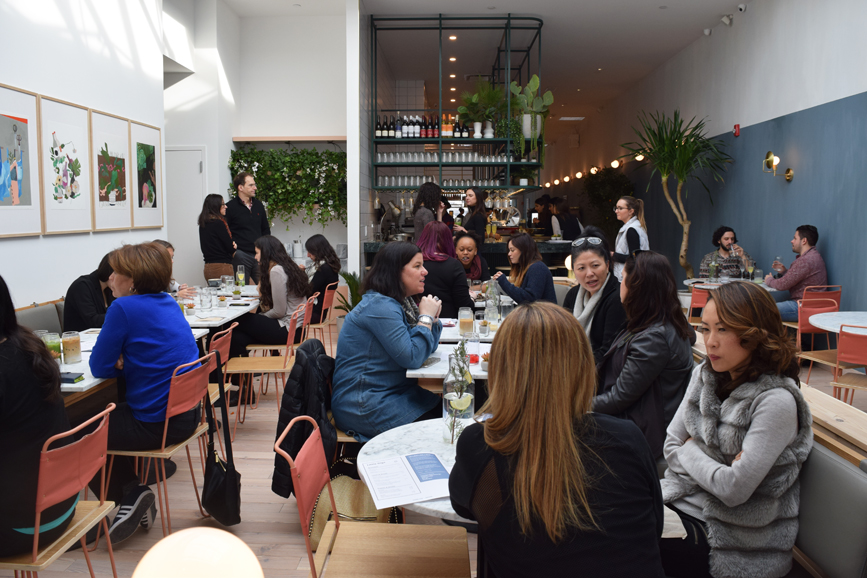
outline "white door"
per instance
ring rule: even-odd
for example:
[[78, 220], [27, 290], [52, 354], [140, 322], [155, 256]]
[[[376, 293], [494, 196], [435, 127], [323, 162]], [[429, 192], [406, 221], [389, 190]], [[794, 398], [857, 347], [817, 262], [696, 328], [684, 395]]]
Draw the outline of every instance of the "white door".
[[191, 286], [205, 285], [203, 256], [200, 249], [197, 221], [206, 195], [205, 170], [205, 147], [166, 147], [166, 171], [168, 240], [175, 248], [173, 274], [178, 283], [185, 283]]

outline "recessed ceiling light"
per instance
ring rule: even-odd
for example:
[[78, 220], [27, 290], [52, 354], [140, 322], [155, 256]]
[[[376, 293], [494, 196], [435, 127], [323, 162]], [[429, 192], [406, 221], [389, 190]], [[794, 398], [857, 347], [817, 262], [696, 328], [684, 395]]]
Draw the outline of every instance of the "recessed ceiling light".
[[456, 75], [454, 74], [450, 74], [449, 77], [452, 78], [456, 78]]
[[559, 179], [555, 179], [553, 182], [553, 183], [555, 186], [560, 184], [560, 183]]
[[455, 57], [451, 57], [448, 59], [452, 62], [456, 61], [456, 58]]
[[579, 92], [582, 90], [579, 88], [576, 90]]
[[569, 182], [570, 178], [568, 175], [566, 176], [564, 176], [563, 181], [565, 182]]
[[456, 88], [455, 87], [451, 87], [450, 90], [451, 91], [456, 91]]
[[563, 121], [577, 121], [584, 120], [584, 117], [571, 117], [563, 116], [558, 120]]
[[551, 184], [550, 182], [546, 182], [544, 186], [547, 188], [550, 188]]
[[456, 102], [456, 99], [450, 99], [450, 102]]
[[451, 35], [453, 36], [449, 36], [449, 40], [456, 40], [457, 38], [457, 36]]
[[596, 69], [599, 71], [600, 71], [604, 70], [601, 68]]

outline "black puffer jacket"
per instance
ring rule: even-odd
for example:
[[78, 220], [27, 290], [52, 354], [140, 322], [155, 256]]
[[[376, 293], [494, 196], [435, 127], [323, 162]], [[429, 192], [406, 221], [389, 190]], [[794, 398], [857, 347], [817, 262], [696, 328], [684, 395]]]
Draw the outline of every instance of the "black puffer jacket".
[[[322, 343], [315, 339], [309, 339], [297, 348], [295, 354], [295, 362], [286, 381], [278, 418], [277, 430], [275, 439], [279, 437], [292, 419], [301, 415], [306, 415], [315, 419], [320, 428], [327, 461], [330, 462], [336, 450], [336, 428], [328, 421], [327, 406], [331, 404], [328, 384], [333, 376], [334, 360], [326, 354]], [[275, 454], [275, 467], [272, 479], [272, 491], [283, 498], [288, 498], [293, 489], [289, 464], [280, 456]], [[312, 426], [308, 422], [294, 426], [281, 445], [281, 448], [294, 458], [312, 432]]]

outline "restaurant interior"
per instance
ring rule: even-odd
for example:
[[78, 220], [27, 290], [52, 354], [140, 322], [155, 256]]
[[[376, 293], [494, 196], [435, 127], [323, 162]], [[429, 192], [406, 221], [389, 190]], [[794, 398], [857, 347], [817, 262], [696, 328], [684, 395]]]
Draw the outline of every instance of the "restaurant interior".
[[[301, 269], [314, 265], [306, 241], [318, 233], [336, 249], [342, 278], [326, 297], [325, 318], [306, 320], [301, 339], [322, 341], [324, 357], [339, 359], [338, 346], [359, 283], [387, 247], [422, 237], [413, 206], [427, 182], [438, 185], [452, 218], [468, 218], [467, 189], [487, 191], [487, 228], [478, 249], [495, 280], [486, 286], [470, 284], [479, 341], [467, 345], [461, 321], [438, 328], [424, 365], [405, 371], [421, 388], [452, 401], [450, 353], [470, 345], [481, 360], [467, 369], [476, 392], [467, 424], [484, 403], [497, 325], [522, 301], [500, 283], [516, 270], [509, 239], [529, 232], [561, 306], [576, 280], [574, 239], [543, 229], [540, 203], [560, 202], [582, 224], [603, 233], [615, 261], [626, 226], [615, 209], [624, 196], [642, 200], [647, 249], [667, 257], [681, 308], [692, 329], [690, 370], [715, 356], [699, 312], [708, 309], [708, 293], [734, 281], [716, 270], [715, 230], [730, 226], [748, 256], [733, 276], [765, 290], [775, 302], [798, 301], [783, 331], [797, 348], [800, 388], [814, 450], [801, 458], [800, 506], [784, 572], [753, 567], [751, 576], [863, 577], [867, 561], [867, 350], [840, 359], [847, 325], [854, 340], [867, 332], [867, 269], [859, 264], [861, 215], [854, 158], [867, 147], [867, 40], [860, 28], [867, 15], [864, 0], [636, 0], [438, 1], [360, 0], [30, 0], [0, 3], [0, 32], [11, 52], [0, 83], [0, 269], [21, 326], [63, 333], [63, 300], [71, 283], [115, 249], [165, 239], [172, 245], [172, 281], [206, 289], [197, 219], [206, 195], [237, 196], [233, 179], [242, 169], [255, 177], [272, 234]], [[314, 514], [329, 499], [319, 486], [310, 498], [278, 495], [277, 480], [298, 455], [281, 453], [286, 394], [300, 339], [248, 357], [229, 358], [228, 340], [221, 355], [250, 397], [211, 414], [220, 425], [208, 454], [208, 422], [199, 425], [200, 440], [171, 451], [178, 475], [162, 476], [158, 521], [109, 550], [103, 538], [88, 554], [62, 546], [30, 566], [30, 552], [0, 560], [0, 578], [37, 570], [41, 576], [302, 576], [319, 575], [329, 548], [311, 549], [304, 515], [320, 520], [315, 539], [335, 539], [324, 576], [460, 576], [535, 575], [496, 570], [499, 549], [483, 542], [480, 524], [456, 513], [448, 490], [426, 490], [413, 469], [421, 497], [388, 500], [376, 493], [373, 467], [419, 452], [434, 452], [437, 466], [453, 472], [458, 425], [453, 412], [424, 429], [395, 429], [359, 440], [329, 412], [331, 437], [323, 436], [335, 494], [365, 494], [363, 523], [341, 513], [339, 526]], [[118, 401], [115, 378], [96, 378], [87, 363], [100, 331], [80, 331], [79, 362], [60, 371], [82, 371], [84, 381], [60, 386], [72, 428]], [[833, 300], [811, 324], [805, 303], [811, 296], [774, 290], [775, 274], [793, 269], [805, 223], [819, 232], [815, 247], [827, 272], [818, 297]], [[219, 333], [261, 305], [255, 284], [233, 296], [224, 279], [213, 284], [213, 313], [187, 317], [201, 356], [217, 349]], [[241, 477], [240, 521], [224, 524], [205, 514], [206, 456], [228, 457]], [[653, 140], [661, 120], [681, 122], [707, 149], [682, 174], [664, 174]], [[103, 194], [102, 155], [116, 166], [136, 158], [120, 177], [133, 196]], [[680, 512], [666, 507], [655, 538], [681, 539], [694, 534]], [[500, 90], [489, 110], [482, 112], [478, 96]], [[700, 274], [700, 262], [713, 252], [712, 274]], [[69, 543], [76, 543], [91, 528], [78, 524]], [[170, 455], [155, 450], [142, 458], [157, 463]], [[212, 382], [207, 398], [229, 397]], [[418, 324], [425, 319], [424, 300], [414, 309]], [[354, 474], [334, 482], [348, 461]], [[89, 514], [95, 526], [112, 509]], [[711, 555], [710, 575], [725, 575]], [[742, 454], [723, 457], [730, 471]]]

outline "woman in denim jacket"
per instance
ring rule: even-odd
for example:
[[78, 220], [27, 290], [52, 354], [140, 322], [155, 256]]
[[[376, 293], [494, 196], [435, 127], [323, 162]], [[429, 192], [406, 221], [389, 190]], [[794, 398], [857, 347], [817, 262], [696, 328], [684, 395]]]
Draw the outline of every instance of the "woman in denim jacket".
[[416, 305], [410, 296], [422, 294], [426, 275], [421, 250], [412, 243], [389, 243], [378, 253], [362, 284], [363, 299], [346, 317], [338, 343], [333, 384], [332, 409], [337, 426], [362, 442], [393, 428], [417, 421], [441, 417], [440, 397], [418, 386], [416, 380], [406, 378], [406, 370], [419, 368], [437, 347], [442, 328], [438, 316], [442, 305], [434, 297], [426, 296]]

